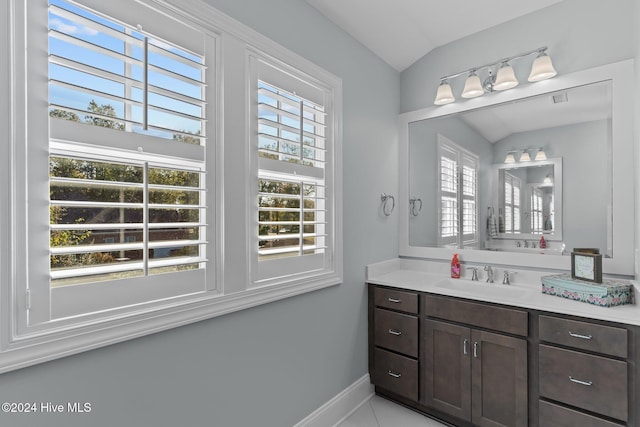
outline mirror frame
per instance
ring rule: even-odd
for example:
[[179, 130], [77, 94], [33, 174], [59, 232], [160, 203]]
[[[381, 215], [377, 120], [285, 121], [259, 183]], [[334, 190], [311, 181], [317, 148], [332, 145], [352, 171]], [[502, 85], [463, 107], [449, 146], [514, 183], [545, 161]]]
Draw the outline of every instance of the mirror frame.
[[[409, 123], [494, 105], [589, 84], [610, 80], [612, 84], [612, 156], [613, 186], [613, 257], [603, 259], [603, 273], [632, 276], [634, 272], [634, 239], [635, 233], [634, 200], [635, 196], [634, 175], [629, 176], [629, 171], [634, 171], [633, 144], [633, 59], [622, 61], [564, 75], [540, 82], [520, 85], [516, 88], [442, 106], [433, 106], [399, 115], [399, 169], [400, 173], [399, 180], [399, 256], [450, 261], [454, 250], [446, 248], [409, 246]], [[570, 270], [571, 257], [471, 249], [457, 249], [461, 262], [560, 270]], [[572, 248], [566, 248], [569, 253]]]
[[[546, 160], [527, 163], [505, 164], [493, 164], [491, 174], [492, 204], [496, 209], [500, 207], [499, 201], [500, 185], [499, 172], [502, 170], [508, 170], [516, 168], [543, 166], [554, 166], [554, 181], [560, 185], [554, 185], [554, 196], [556, 200], [563, 201], [562, 186], [563, 181], [562, 162], [562, 157], [558, 158], [551, 158]], [[508, 240], [538, 240], [543, 234], [548, 241], [562, 241], [563, 237], [563, 210], [562, 203], [554, 208], [558, 220], [554, 227], [554, 234], [545, 233], [541, 234], [538, 233], [534, 234], [526, 233], [514, 234], [498, 233], [497, 239]]]

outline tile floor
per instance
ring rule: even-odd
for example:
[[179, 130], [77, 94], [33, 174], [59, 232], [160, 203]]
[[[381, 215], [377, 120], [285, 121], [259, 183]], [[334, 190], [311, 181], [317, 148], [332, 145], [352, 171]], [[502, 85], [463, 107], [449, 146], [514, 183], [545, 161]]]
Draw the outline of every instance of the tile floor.
[[352, 414], [336, 427], [440, 427], [447, 427], [447, 425], [436, 421], [404, 407], [389, 401], [376, 395], [374, 395], [371, 399], [364, 403]]

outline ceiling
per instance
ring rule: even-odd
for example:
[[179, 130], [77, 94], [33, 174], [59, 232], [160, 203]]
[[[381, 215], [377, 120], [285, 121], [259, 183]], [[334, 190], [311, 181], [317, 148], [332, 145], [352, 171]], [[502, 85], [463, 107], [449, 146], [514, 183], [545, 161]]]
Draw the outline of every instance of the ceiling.
[[593, 121], [610, 119], [612, 115], [612, 101], [611, 84], [609, 80], [548, 94], [533, 97], [481, 109], [472, 110], [461, 114], [461, 119], [469, 126], [474, 129], [486, 139], [492, 143], [500, 141], [512, 134]]
[[480, 1], [462, 0], [305, 0], [311, 5], [398, 71], [402, 71], [433, 49], [459, 39], [551, 5], [562, 0], [486, 0]]

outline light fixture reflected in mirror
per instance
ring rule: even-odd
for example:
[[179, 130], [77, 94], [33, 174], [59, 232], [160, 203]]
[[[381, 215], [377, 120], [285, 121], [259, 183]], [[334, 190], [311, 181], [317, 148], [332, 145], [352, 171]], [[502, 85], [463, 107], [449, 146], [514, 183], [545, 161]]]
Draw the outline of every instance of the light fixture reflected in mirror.
[[514, 154], [516, 152], [512, 151], [509, 151], [505, 159], [504, 163], [507, 164], [511, 164], [516, 162], [516, 160]]
[[543, 184], [551, 186], [553, 184], [552, 177], [551, 179], [550, 174], [547, 174], [543, 181]]
[[[520, 84], [510, 62], [537, 53], [538, 55], [533, 62], [532, 67], [528, 80], [532, 83], [554, 77], [557, 73], [552, 64], [551, 59], [546, 53], [547, 47], [542, 47], [521, 54], [502, 59], [501, 60], [446, 76], [441, 78], [441, 83], [438, 89], [434, 104], [439, 105], [443, 105], [455, 102], [455, 97], [447, 80], [462, 76], [467, 76], [465, 82], [463, 91], [461, 95], [464, 98], [473, 98], [481, 96], [486, 92], [500, 91], [510, 89]], [[484, 87], [478, 73], [485, 70], [484, 74], [489, 74], [485, 79]], [[499, 64], [496, 75], [493, 74]]]
[[534, 160], [537, 161], [546, 160], [547, 158], [546, 154], [542, 146], [538, 150]]

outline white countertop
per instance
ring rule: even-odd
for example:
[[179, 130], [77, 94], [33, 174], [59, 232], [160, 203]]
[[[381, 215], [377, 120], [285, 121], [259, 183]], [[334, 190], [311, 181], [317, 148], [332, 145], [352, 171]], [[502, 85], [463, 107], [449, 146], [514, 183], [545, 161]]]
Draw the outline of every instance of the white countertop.
[[[638, 302], [639, 288], [637, 281], [630, 281], [634, 286], [634, 298], [636, 304], [611, 307], [602, 307], [550, 295], [542, 294], [540, 277], [559, 272], [557, 271], [543, 271], [521, 270], [498, 266], [494, 268], [494, 283], [486, 283], [486, 274], [481, 266], [463, 265], [462, 277], [458, 279], [450, 279], [449, 270], [450, 266], [446, 263], [411, 259], [394, 259], [367, 266], [367, 282], [369, 283], [435, 294], [444, 295], [531, 309], [640, 326], [640, 306]], [[510, 286], [502, 284], [505, 269], [513, 273]], [[477, 267], [480, 277], [479, 281], [471, 281], [471, 267]]]

